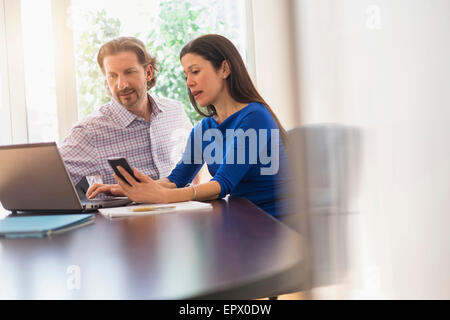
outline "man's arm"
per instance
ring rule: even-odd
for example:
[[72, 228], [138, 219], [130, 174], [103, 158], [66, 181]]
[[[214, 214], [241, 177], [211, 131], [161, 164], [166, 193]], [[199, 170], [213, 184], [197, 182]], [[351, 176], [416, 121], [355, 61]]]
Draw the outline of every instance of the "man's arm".
[[92, 136], [85, 126], [77, 125], [71, 131], [64, 141], [61, 147], [59, 148], [61, 155], [73, 182], [76, 185], [83, 177], [97, 174], [97, 165], [98, 159], [96, 150], [94, 146]]

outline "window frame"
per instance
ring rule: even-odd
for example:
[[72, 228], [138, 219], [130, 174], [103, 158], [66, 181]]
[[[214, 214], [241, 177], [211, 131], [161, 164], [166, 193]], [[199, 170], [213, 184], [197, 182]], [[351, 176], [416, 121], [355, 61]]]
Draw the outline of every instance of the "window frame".
[[68, 21], [70, 21], [70, 0], [51, 0], [51, 4], [54, 41], [55, 71], [57, 108], [58, 120], [58, 127], [59, 139], [61, 143], [68, 134], [72, 126], [78, 121], [78, 111], [77, 96], [76, 79], [75, 60], [73, 42], [73, 33], [69, 26]]

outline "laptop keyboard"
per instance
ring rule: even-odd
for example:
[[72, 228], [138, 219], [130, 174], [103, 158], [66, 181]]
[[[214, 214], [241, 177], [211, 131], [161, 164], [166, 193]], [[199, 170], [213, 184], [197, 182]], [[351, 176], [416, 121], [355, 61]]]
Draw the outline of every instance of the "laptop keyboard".
[[89, 200], [85, 199], [81, 200], [81, 203], [84, 209], [95, 209], [107, 207], [123, 206], [128, 204], [132, 201], [126, 198], [122, 198], [120, 199], [95, 199]]
[[105, 202], [105, 200], [97, 199], [87, 200], [83, 199], [82, 201], [81, 199], [81, 203], [84, 205], [92, 204], [103, 203]]

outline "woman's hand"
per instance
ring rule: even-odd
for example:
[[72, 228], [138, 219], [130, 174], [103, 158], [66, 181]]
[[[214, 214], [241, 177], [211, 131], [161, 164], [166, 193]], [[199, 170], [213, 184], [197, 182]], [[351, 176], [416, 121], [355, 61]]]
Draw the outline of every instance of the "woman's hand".
[[135, 202], [150, 203], [168, 203], [166, 191], [169, 190], [153, 180], [135, 168], [133, 170], [134, 174], [141, 182], [136, 181], [127, 171], [120, 166], [117, 167], [117, 168], [125, 178], [131, 185], [131, 186], [123, 180], [113, 173], [113, 176], [118, 183], [121, 188], [126, 196], [130, 199]]
[[125, 194], [119, 184], [104, 184], [94, 183], [88, 190], [86, 194], [87, 198], [91, 199], [95, 198], [98, 194], [103, 193], [109, 196], [125, 196]]

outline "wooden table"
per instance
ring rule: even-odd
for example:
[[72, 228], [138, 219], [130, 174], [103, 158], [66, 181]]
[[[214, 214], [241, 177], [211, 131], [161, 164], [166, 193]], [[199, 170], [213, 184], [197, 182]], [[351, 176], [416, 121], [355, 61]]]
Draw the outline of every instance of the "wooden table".
[[301, 269], [302, 259], [301, 247], [302, 241], [300, 236], [244, 199], [213, 201], [213, 211], [169, 213], [109, 220], [100, 215], [96, 216], [95, 223], [79, 229], [42, 239], [0, 239], [0, 299], [188, 299], [195, 298], [240, 299], [257, 298], [282, 293], [285, 284], [299, 281], [302, 276], [296, 272], [292, 280], [292, 271]]

